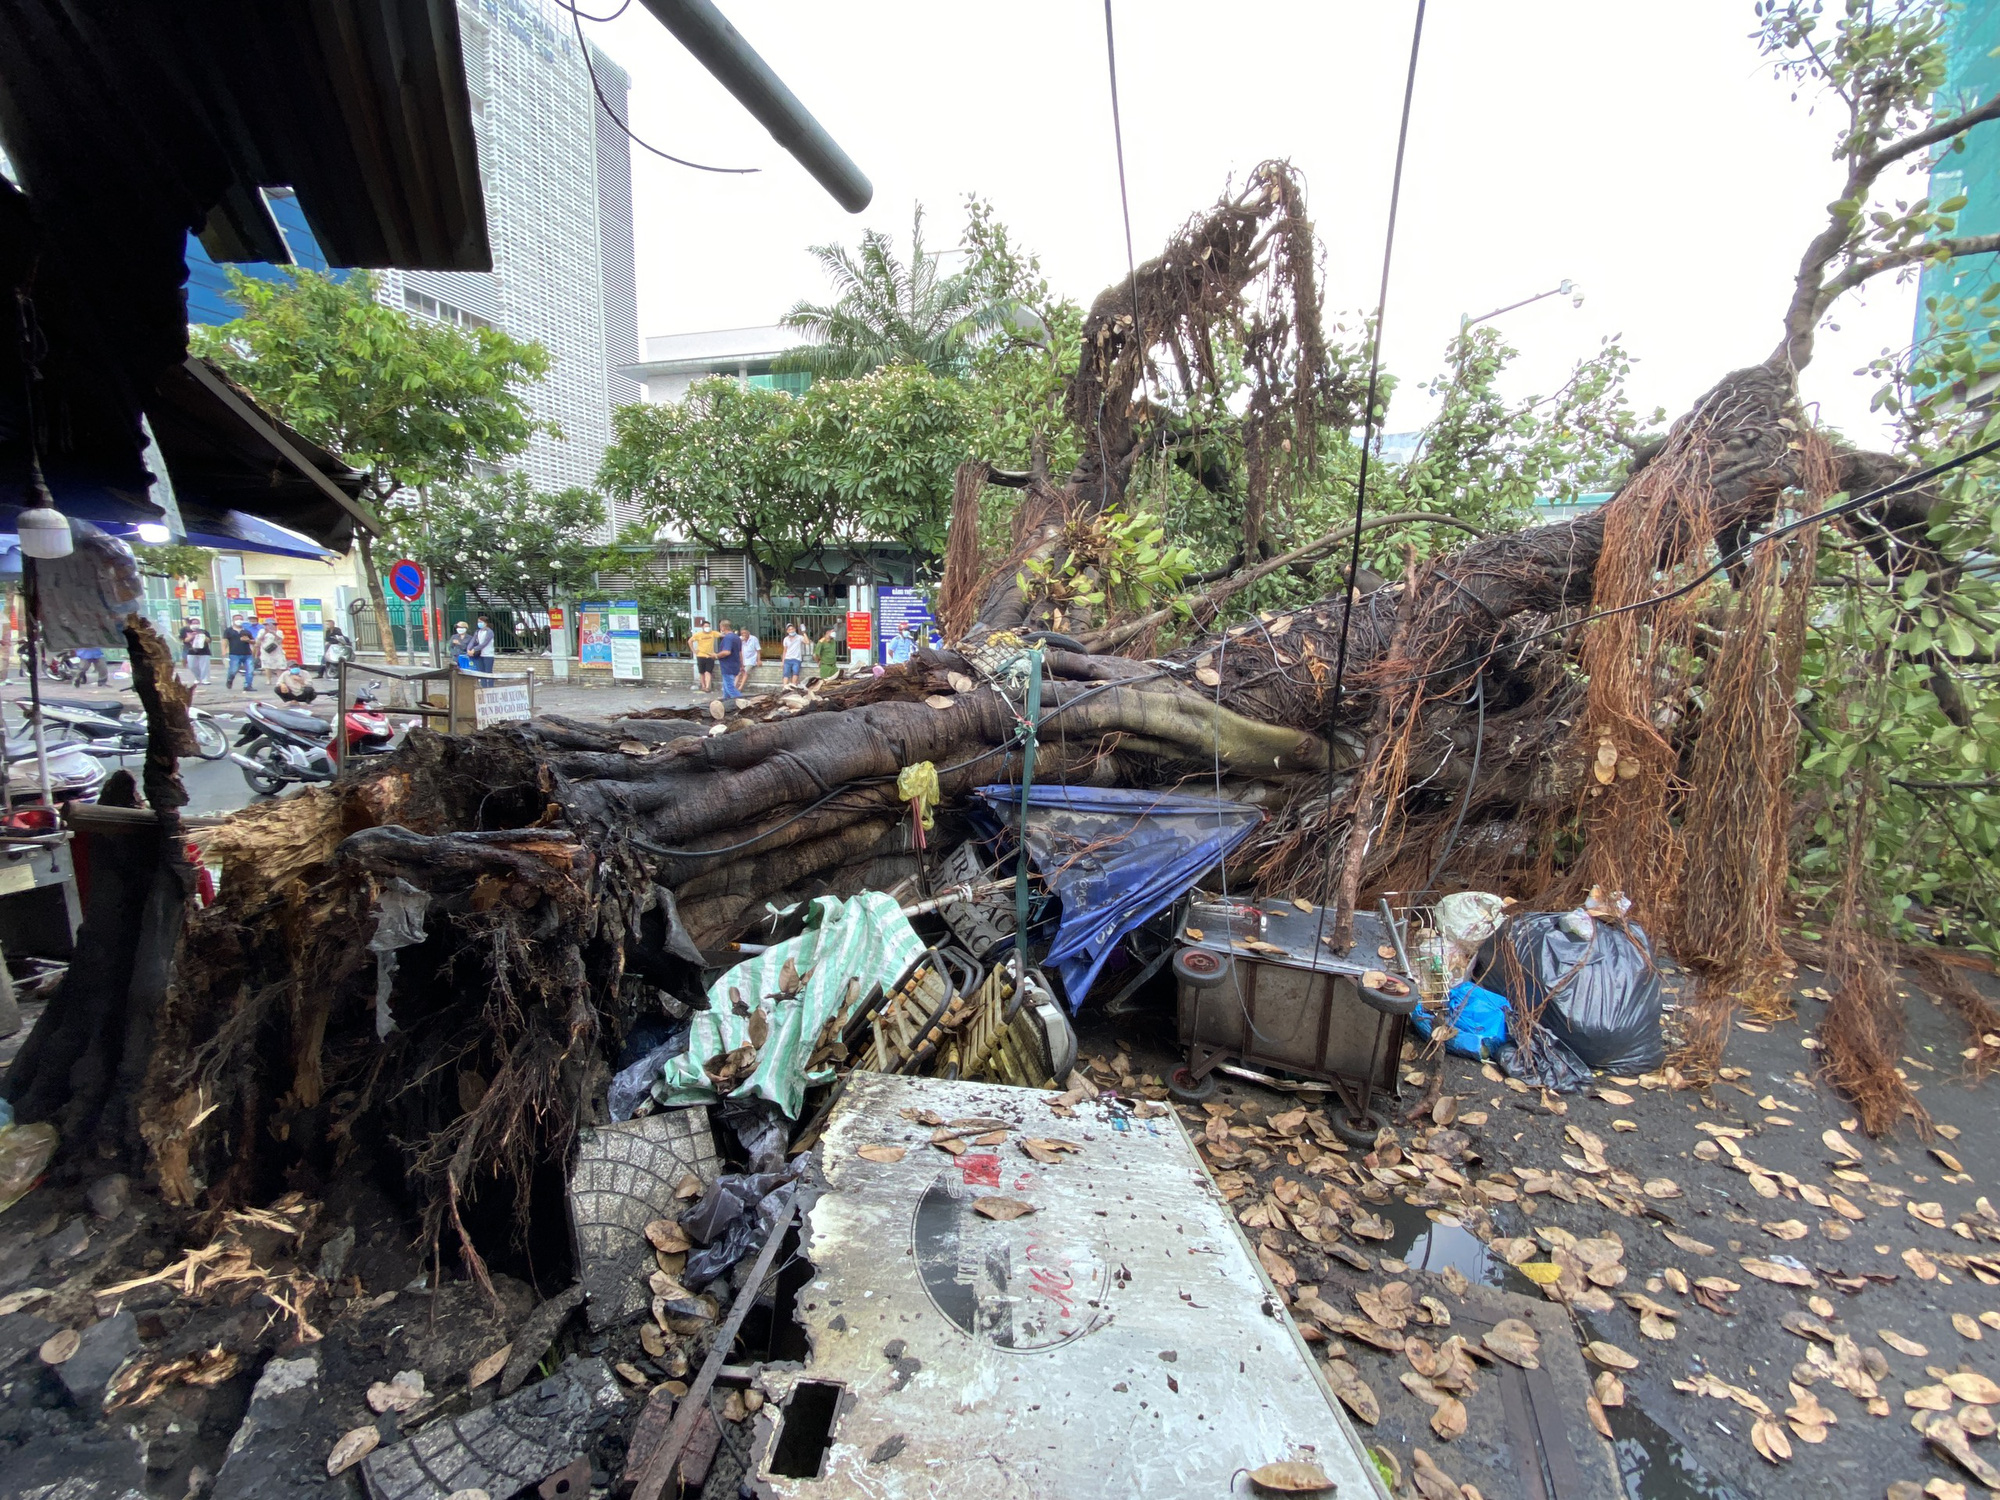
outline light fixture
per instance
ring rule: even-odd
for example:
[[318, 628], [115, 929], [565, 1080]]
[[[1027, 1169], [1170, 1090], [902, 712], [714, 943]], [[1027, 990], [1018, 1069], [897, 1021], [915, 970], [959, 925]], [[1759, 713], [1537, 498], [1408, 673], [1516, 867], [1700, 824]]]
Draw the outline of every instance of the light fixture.
[[40, 504], [23, 509], [17, 517], [16, 528], [20, 549], [25, 558], [54, 559], [70, 555], [73, 550], [73, 538], [69, 519], [45, 501]]
[[165, 544], [170, 540], [171, 533], [168, 527], [159, 523], [139, 523], [136, 528], [136, 535], [141, 543], [153, 546]]

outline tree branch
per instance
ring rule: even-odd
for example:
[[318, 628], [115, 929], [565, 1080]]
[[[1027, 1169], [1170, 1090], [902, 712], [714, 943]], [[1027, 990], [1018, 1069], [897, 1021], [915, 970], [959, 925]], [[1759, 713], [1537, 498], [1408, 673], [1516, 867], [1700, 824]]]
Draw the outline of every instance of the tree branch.
[[[1183, 595], [1167, 605], [1126, 624], [1109, 626], [1087, 637], [1085, 642], [1093, 652], [1115, 651], [1152, 626], [1165, 623], [1180, 606], [1203, 602], [1216, 604], [1275, 572], [1351, 538], [1356, 529], [1349, 524], [1223, 580], [1219, 586], [1197, 595]], [[1364, 520], [1359, 529], [1364, 532], [1401, 524], [1428, 523], [1454, 527], [1481, 538], [1488, 534], [1482, 529], [1457, 517], [1427, 512], [1400, 512]]]
[[1839, 296], [1882, 273], [1922, 261], [1931, 260], [1941, 262], [1959, 257], [2000, 252], [2000, 233], [1922, 242], [1851, 264], [1823, 287], [1819, 296], [1816, 315], [1822, 316]]

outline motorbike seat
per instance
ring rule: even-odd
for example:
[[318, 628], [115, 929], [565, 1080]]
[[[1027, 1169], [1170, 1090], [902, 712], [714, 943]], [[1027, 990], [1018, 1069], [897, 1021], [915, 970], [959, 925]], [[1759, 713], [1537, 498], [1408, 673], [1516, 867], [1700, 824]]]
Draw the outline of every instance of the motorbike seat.
[[260, 710], [260, 715], [274, 726], [316, 737], [328, 734], [328, 724], [312, 713], [276, 708], [268, 708]]

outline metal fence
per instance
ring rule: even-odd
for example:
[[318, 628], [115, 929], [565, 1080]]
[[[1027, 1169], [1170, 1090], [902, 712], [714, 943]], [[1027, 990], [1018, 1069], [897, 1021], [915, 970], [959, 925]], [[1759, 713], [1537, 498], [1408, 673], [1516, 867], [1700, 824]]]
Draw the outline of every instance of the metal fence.
[[[732, 602], [721, 605], [718, 613], [740, 629], [755, 632], [761, 643], [764, 660], [777, 660], [787, 626], [798, 623], [815, 642], [828, 629], [845, 642], [846, 610], [822, 605], [796, 606]], [[503, 606], [466, 605], [463, 591], [447, 592], [444, 625], [447, 632], [461, 619], [470, 623], [477, 613], [485, 612], [494, 631], [498, 654], [546, 654], [548, 647], [548, 619], [545, 611], [519, 612]], [[662, 613], [640, 612], [642, 653], [649, 657], [687, 657], [691, 617], [684, 609]], [[428, 654], [420, 606], [392, 598], [388, 602], [389, 625], [398, 652], [407, 657]], [[361, 653], [380, 652], [381, 635], [373, 609], [357, 611], [346, 625]]]

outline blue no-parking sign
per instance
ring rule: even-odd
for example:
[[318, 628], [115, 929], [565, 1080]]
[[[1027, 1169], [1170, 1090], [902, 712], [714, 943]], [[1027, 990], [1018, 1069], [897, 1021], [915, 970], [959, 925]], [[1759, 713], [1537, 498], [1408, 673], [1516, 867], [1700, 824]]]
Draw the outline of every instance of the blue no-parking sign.
[[392, 590], [399, 598], [407, 602], [414, 602], [422, 598], [425, 587], [425, 574], [420, 564], [411, 559], [402, 559], [394, 563], [388, 576]]

